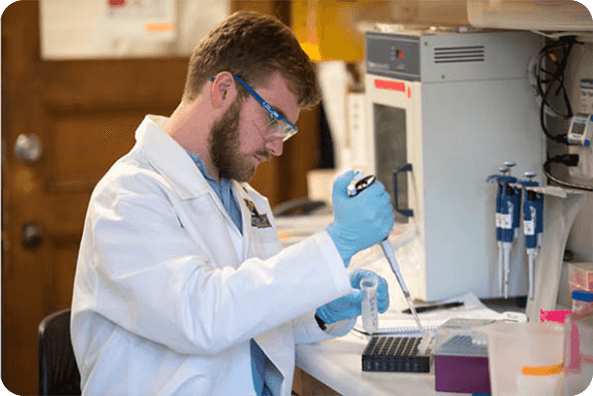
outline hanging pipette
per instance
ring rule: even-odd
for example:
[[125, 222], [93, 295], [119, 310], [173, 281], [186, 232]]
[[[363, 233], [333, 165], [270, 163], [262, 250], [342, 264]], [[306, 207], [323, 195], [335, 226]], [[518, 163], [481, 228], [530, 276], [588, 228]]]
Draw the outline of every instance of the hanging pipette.
[[532, 187], [540, 185], [534, 180], [535, 174], [530, 172], [527, 172], [523, 175], [529, 179], [522, 182], [525, 192], [524, 196], [523, 217], [525, 244], [528, 257], [529, 281], [528, 299], [533, 300], [535, 291], [534, 290], [534, 262], [537, 245], [537, 227], [539, 212], [537, 206], [539, 205], [536, 191], [531, 191], [526, 187]]
[[498, 169], [501, 175], [491, 175], [487, 177], [486, 181], [489, 182], [493, 180], [497, 182], [495, 219], [496, 235], [496, 240], [498, 251], [498, 286], [499, 294], [503, 294], [504, 278], [504, 251], [502, 243], [502, 198], [504, 186], [503, 178], [508, 170], [505, 166]]
[[[423, 335], [425, 332], [422, 326], [414, 305], [409, 291], [407, 288], [402, 275], [393, 250], [387, 238], [385, 238], [380, 244], [382, 250], [390, 265], [392, 270], [394, 273], [414, 318], [414, 319]], [[348, 195], [352, 197], [356, 195], [374, 183], [377, 178], [373, 175], [369, 175], [363, 178], [359, 178], [361, 174], [357, 174], [351, 183], [348, 187]]]
[[509, 184], [514, 183], [518, 180], [510, 175], [506, 175], [501, 178], [503, 184], [503, 188], [501, 202], [501, 214], [500, 218], [501, 222], [502, 238], [502, 244], [504, 256], [504, 267], [503, 294], [505, 299], [508, 298], [508, 290], [510, 282], [510, 253], [514, 241], [515, 231], [514, 225], [515, 223], [516, 210], [520, 210], [516, 206], [515, 188]]
[[542, 244], [544, 224], [544, 193], [537, 193], [536, 218], [536, 229], [537, 243], [536, 256], [538, 254]]
[[[513, 214], [513, 221], [514, 239], [518, 239], [520, 232], [521, 217], [520, 215], [521, 213], [519, 209], [521, 206], [521, 199], [522, 195], [520, 189], [521, 188], [514, 183], [510, 187], [514, 189], [514, 193], [512, 197], [515, 210]], [[514, 162], [504, 162], [505, 167], [507, 167], [508, 171], [508, 176], [512, 178], [511, 173], [512, 168], [516, 165]], [[517, 182], [517, 177], [513, 179]]]

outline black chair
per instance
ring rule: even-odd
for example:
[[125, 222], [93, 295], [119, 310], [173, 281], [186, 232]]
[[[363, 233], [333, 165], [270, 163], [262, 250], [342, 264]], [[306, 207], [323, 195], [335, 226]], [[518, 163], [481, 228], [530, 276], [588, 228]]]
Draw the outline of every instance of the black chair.
[[53, 313], [43, 319], [40, 323], [38, 329], [38, 345], [39, 395], [47, 396], [52, 395], [81, 395], [80, 382], [80, 376], [76, 362], [70, 336], [70, 309], [65, 309], [60, 311]]

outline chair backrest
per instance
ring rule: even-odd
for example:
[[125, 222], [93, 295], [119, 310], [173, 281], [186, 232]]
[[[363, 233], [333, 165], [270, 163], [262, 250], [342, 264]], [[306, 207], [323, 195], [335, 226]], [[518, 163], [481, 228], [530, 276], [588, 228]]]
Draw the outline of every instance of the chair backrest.
[[80, 376], [76, 362], [70, 336], [70, 309], [65, 309], [49, 315], [40, 322], [38, 329], [38, 342], [39, 394], [44, 396], [49, 395], [81, 395], [80, 382]]

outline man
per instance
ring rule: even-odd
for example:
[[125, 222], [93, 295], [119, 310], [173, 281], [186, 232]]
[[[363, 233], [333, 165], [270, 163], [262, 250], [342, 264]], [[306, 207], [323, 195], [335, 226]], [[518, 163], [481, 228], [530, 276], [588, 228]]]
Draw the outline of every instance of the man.
[[[354, 174], [349, 171], [336, 179], [333, 194], [334, 220], [326, 230], [282, 251], [268, 201], [247, 185], [259, 163], [282, 153], [283, 141], [295, 133], [300, 109], [319, 102], [319, 92], [313, 66], [288, 28], [273, 17], [243, 12], [228, 17], [202, 40], [191, 57], [183, 99], [170, 118], [147, 116], [136, 132], [137, 143], [131, 151], [115, 163], [93, 191], [86, 218], [74, 286], [71, 329], [73, 345], [82, 380], [81, 387], [85, 395], [291, 395], [296, 343], [316, 342], [348, 333], [360, 312], [360, 279], [376, 275], [370, 271], [345, 271], [353, 254], [384, 239], [392, 229], [394, 217], [387, 193], [378, 181], [353, 198], [345, 191]], [[379, 309], [383, 313], [389, 305], [386, 282], [380, 278]]]

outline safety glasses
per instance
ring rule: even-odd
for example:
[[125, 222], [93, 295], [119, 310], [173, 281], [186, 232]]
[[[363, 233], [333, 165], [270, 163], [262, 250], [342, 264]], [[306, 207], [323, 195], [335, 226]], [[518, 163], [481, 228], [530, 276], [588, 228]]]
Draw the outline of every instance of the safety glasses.
[[[269, 135], [275, 136], [280, 138], [284, 141], [288, 140], [291, 137], [298, 132], [298, 128], [286, 118], [273, 109], [271, 105], [268, 103], [251, 87], [237, 75], [233, 75], [236, 80], [250, 93], [259, 104], [267, 110], [266, 117], [268, 122], [267, 131]], [[215, 77], [211, 77], [210, 81], [214, 82]]]

